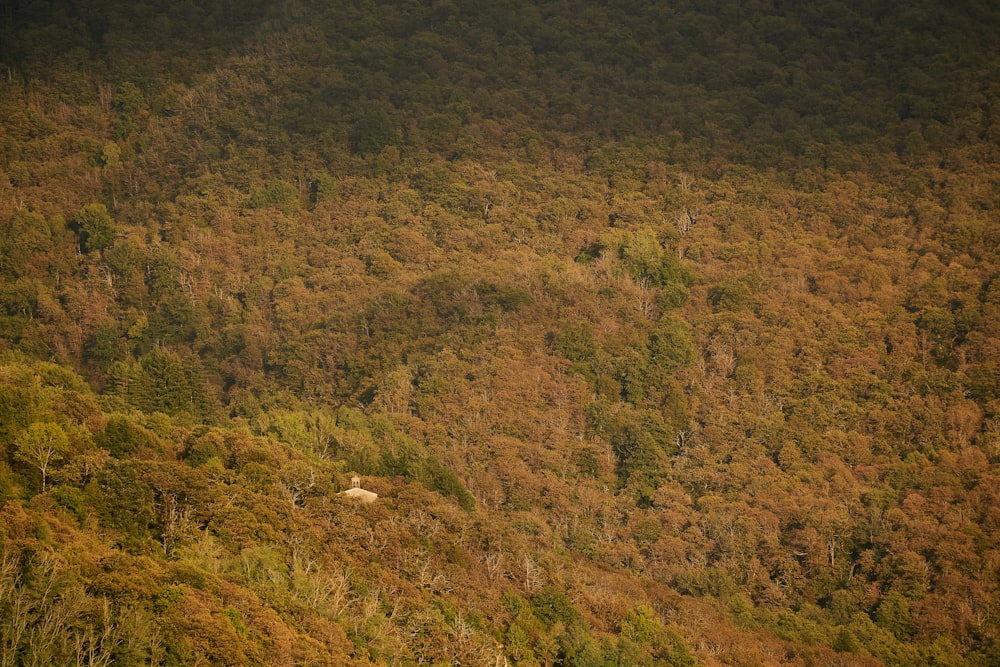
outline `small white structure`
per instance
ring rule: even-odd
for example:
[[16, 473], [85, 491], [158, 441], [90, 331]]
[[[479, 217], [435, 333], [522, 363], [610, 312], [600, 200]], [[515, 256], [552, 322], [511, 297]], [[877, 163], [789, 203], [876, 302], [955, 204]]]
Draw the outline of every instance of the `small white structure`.
[[357, 476], [353, 476], [351, 482], [351, 488], [344, 491], [343, 494], [356, 499], [364, 503], [373, 503], [378, 498], [378, 494], [361, 488], [360, 478]]

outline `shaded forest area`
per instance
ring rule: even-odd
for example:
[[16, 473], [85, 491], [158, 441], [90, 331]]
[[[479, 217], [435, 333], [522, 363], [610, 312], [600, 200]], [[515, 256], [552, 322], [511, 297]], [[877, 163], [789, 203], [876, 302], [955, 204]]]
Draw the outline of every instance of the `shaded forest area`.
[[[446, 0], [253, 2], [0, 0], [0, 665], [237, 665], [1000, 665], [1000, 655], [1000, 8], [985, 0], [891, 2]], [[363, 506], [339, 495], [356, 472], [380, 500]]]

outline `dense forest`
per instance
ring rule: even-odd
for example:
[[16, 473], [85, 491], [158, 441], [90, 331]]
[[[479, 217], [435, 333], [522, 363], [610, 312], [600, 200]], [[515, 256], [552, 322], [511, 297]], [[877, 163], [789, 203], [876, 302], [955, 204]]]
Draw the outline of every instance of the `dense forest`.
[[[514, 666], [793, 665], [986, 667], [1000, 662], [1000, 5], [986, 0], [822, 0], [803, 4], [778, 0], [212, 0], [0, 0], [0, 665], [455, 665]], [[355, 474], [380, 499], [365, 505], [342, 495]]]

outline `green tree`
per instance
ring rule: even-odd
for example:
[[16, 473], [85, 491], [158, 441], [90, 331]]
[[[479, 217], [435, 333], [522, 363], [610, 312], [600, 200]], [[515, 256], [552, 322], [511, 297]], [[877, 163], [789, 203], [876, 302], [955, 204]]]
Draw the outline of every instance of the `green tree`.
[[631, 642], [651, 653], [655, 658], [654, 664], [662, 664], [683, 667], [694, 666], [696, 662], [678, 635], [670, 629], [666, 627], [653, 609], [646, 605], [640, 605], [628, 613], [621, 625], [621, 633], [624, 644]]
[[655, 419], [638, 420], [623, 422], [611, 435], [610, 442], [612, 450], [616, 458], [619, 481], [622, 487], [627, 487], [639, 494], [640, 502], [649, 498], [660, 482], [668, 465], [666, 458], [667, 454], [663, 441], [662, 423], [657, 424]]
[[[38, 416], [44, 403], [41, 396], [40, 387], [37, 381], [33, 383], [24, 382], [19, 379], [12, 382], [8, 381], [0, 383], [0, 442], [9, 443], [24, 429], [28, 427]], [[19, 364], [13, 364], [2, 368], [10, 377], [17, 373], [24, 373], [29, 372], [27, 368]]]
[[570, 371], [581, 375], [589, 381], [593, 381], [597, 378], [592, 369], [592, 363], [599, 349], [590, 328], [586, 323], [578, 322], [568, 322], [557, 332], [552, 335], [551, 339], [553, 347], [571, 362]]
[[49, 470], [53, 464], [63, 459], [69, 450], [69, 438], [60, 425], [53, 422], [34, 422], [15, 442], [14, 458], [38, 469], [41, 474], [42, 490], [45, 491]]
[[118, 115], [117, 135], [122, 138], [128, 137], [136, 129], [138, 120], [145, 103], [144, 96], [141, 90], [134, 84], [130, 82], [124, 82], [117, 91], [114, 102], [114, 108]]
[[152, 432], [134, 422], [129, 418], [123, 415], [113, 415], [109, 419], [103, 431], [96, 435], [94, 441], [97, 446], [108, 451], [110, 455], [119, 458], [125, 458], [136, 450], [145, 449], [154, 452], [162, 451], [163, 447], [157, 436]]
[[367, 155], [376, 155], [386, 146], [399, 146], [402, 140], [401, 134], [397, 126], [384, 109], [373, 109], [364, 115], [358, 123], [355, 129], [355, 144], [358, 152]]
[[77, 214], [75, 220], [79, 228], [83, 249], [88, 252], [101, 251], [113, 244], [117, 235], [117, 229], [105, 205], [100, 203], [85, 205]]
[[99, 507], [104, 523], [123, 532], [126, 544], [131, 547], [135, 547], [144, 539], [149, 536], [150, 529], [154, 526], [156, 517], [153, 490], [141, 476], [147, 466], [138, 461], [110, 459], [100, 470], [97, 475], [97, 487], [99, 491]]
[[169, 350], [157, 346], [146, 355], [137, 366], [130, 369], [135, 373], [125, 389], [129, 402], [147, 412], [161, 412], [171, 415], [186, 413], [198, 417], [208, 417], [213, 411], [213, 401], [200, 359], [192, 356], [184, 358]]
[[273, 180], [263, 188], [254, 192], [248, 203], [249, 207], [254, 209], [267, 208], [273, 206], [286, 206], [296, 202], [298, 195], [298, 190], [295, 185], [283, 180]]
[[650, 338], [649, 346], [652, 362], [659, 368], [666, 371], [672, 371], [680, 367], [690, 364], [694, 358], [694, 351], [689, 326], [685, 321], [675, 316], [670, 315], [662, 317]]
[[913, 628], [911, 614], [908, 600], [900, 593], [894, 591], [881, 601], [876, 612], [876, 621], [879, 626], [889, 631], [899, 639], [906, 640], [912, 633]]

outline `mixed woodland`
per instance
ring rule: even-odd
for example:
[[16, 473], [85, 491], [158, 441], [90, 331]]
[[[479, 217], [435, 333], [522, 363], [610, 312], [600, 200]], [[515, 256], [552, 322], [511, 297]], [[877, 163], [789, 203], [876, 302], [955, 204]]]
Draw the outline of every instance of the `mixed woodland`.
[[[794, 665], [983, 667], [1000, 663], [1000, 5], [986, 0], [677, 0], [213, 0], [0, 0], [0, 665], [456, 665], [513, 666]], [[342, 495], [356, 474], [379, 501], [364, 505]]]

